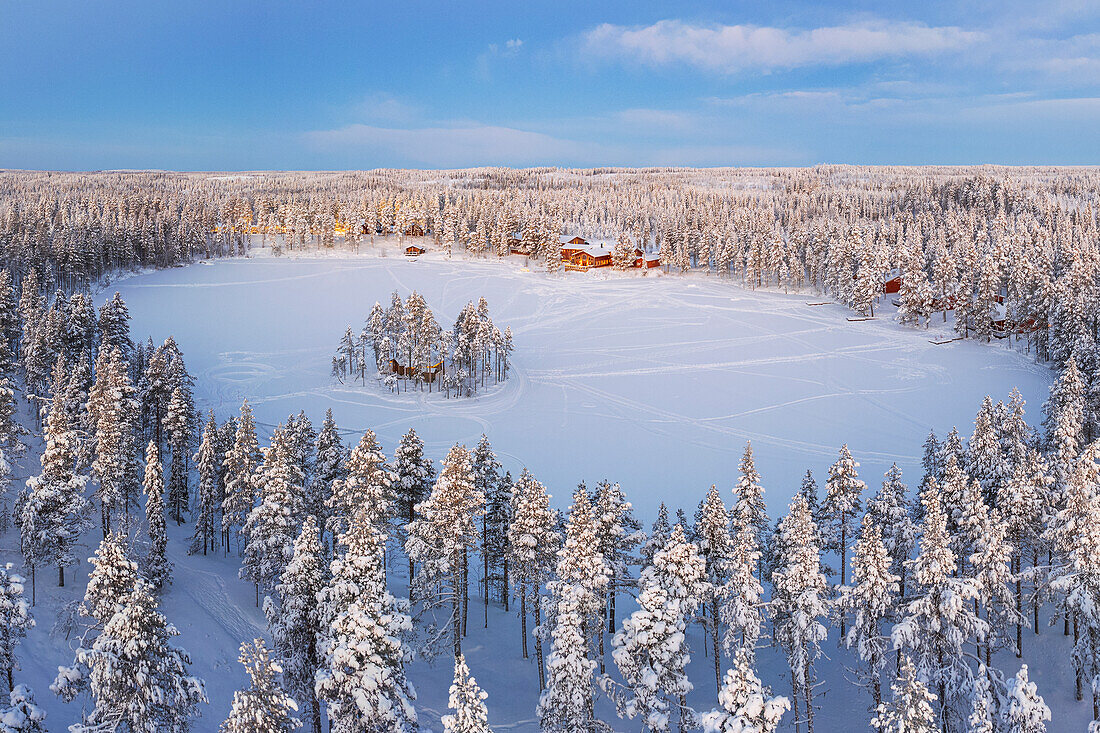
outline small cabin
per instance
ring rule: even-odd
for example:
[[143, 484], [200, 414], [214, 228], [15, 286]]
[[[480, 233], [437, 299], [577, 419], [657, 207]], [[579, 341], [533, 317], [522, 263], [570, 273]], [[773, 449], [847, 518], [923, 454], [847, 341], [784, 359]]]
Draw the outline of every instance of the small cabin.
[[885, 294], [895, 294], [900, 292], [901, 284], [901, 274], [899, 269], [892, 269], [885, 274], [883, 279], [882, 292]]
[[417, 257], [425, 253], [426, 249], [422, 247], [415, 245], [408, 245], [405, 249], [405, 255], [408, 257]]
[[582, 246], [588, 244], [586, 240], [579, 236], [575, 236], [566, 243], [567, 245]]
[[634, 267], [644, 269], [650, 269], [660, 267], [660, 259], [658, 255], [642, 255], [636, 257], [634, 263]]
[[390, 359], [390, 372], [402, 378], [417, 379], [427, 382], [432, 383], [443, 370], [443, 364], [442, 360], [433, 365], [423, 369], [413, 366], [405, 366], [399, 363], [394, 359]]
[[424, 230], [419, 222], [414, 222], [406, 227], [404, 233], [405, 236], [414, 237], [420, 237], [424, 236]]

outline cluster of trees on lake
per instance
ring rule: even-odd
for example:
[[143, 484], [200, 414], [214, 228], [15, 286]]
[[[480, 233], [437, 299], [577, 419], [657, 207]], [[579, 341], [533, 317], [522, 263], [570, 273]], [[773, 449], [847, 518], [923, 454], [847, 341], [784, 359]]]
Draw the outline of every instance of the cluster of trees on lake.
[[332, 375], [341, 382], [348, 379], [365, 383], [368, 378], [380, 378], [391, 390], [411, 381], [421, 388], [435, 386], [449, 394], [472, 396], [491, 379], [495, 384], [507, 379], [514, 344], [510, 327], [501, 332], [491, 319], [487, 302], [483, 296], [476, 305], [470, 301], [460, 312], [452, 329], [442, 329], [424, 298], [414, 290], [405, 301], [394, 291], [388, 309], [375, 302], [358, 337], [348, 326], [332, 359]]

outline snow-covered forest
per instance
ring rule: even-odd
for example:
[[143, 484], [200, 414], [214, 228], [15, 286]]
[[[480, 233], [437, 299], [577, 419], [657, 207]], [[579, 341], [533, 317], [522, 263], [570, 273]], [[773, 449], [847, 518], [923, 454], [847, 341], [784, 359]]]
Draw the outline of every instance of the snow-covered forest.
[[[0, 658], [12, 696], [0, 715], [0, 731], [205, 730], [486, 731], [506, 713], [508, 729], [556, 731], [763, 731], [835, 729], [841, 721], [893, 731], [1040, 731], [1100, 719], [1100, 359], [1096, 345], [1100, 262], [1096, 201], [1100, 176], [1094, 169], [821, 168], [809, 169], [479, 170], [218, 176], [158, 173], [0, 173], [0, 444], [5, 492], [0, 541], [13, 562], [0, 572]], [[410, 426], [385, 446], [374, 429], [341, 431], [331, 409], [315, 428], [310, 395], [268, 433], [246, 400], [232, 416], [205, 409], [178, 342], [130, 332], [138, 317], [110, 284], [137, 271], [266, 252], [281, 258], [317, 252], [377, 258], [389, 242], [417, 241], [461, 270], [495, 258], [514, 270], [536, 270], [541, 283], [593, 276], [562, 272], [560, 241], [572, 235], [632, 243], [661, 257], [659, 278], [712, 283], [734, 292], [813, 294], [900, 329], [922, 329], [949, 350], [947, 329], [1051, 367], [1048, 400], [1027, 414], [1021, 393], [973, 394], [973, 426], [933, 434], [904, 450], [923, 455], [919, 472], [868, 474], [839, 433], [828, 461], [769, 503], [751, 442], [726, 446], [729, 469], [698, 504], [670, 486], [644, 522], [614, 479], [550, 490], [519, 456], [498, 454], [492, 435], [435, 450]], [[441, 330], [413, 279], [407, 297], [372, 309], [360, 334], [348, 326], [331, 371], [348, 382], [392, 373], [388, 361], [422, 370], [450, 356], [459, 382], [436, 385], [469, 393], [512, 372], [512, 332], [493, 327], [485, 300], [462, 309], [454, 330]], [[187, 603], [252, 605], [263, 628], [233, 640], [246, 674], [198, 679], [195, 658], [177, 644], [171, 612], [187, 612], [172, 596], [199, 573], [220, 592]], [[493, 662], [527, 677], [533, 695], [512, 694]], [[226, 710], [207, 704], [227, 679], [242, 683]], [[447, 711], [424, 706], [451, 671]], [[45, 684], [22, 679], [27, 667], [57, 669]], [[553, 453], [558, 447], [531, 441], [524, 452]], [[84, 591], [62, 603], [53, 586]], [[649, 284], [649, 272], [609, 274]], [[621, 329], [629, 316], [594, 313]], [[90, 568], [81, 563], [84, 545], [95, 548]]]

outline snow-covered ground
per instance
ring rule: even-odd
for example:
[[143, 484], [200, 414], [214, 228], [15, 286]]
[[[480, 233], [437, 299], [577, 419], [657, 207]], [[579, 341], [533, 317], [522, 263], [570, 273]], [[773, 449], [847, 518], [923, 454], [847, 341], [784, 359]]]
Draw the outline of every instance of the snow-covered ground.
[[[372, 427], [390, 453], [401, 434], [414, 425], [438, 459], [454, 441], [473, 444], [484, 431], [512, 473], [525, 465], [548, 486], [563, 509], [577, 481], [619, 480], [647, 525], [661, 500], [691, 513], [712, 482], [722, 487], [727, 504], [745, 441], [752, 441], [773, 517], [783, 512], [805, 469], [812, 468], [821, 482], [841, 443], [847, 442], [873, 490], [890, 463], [897, 461], [911, 482], [917, 481], [921, 444], [931, 427], [941, 435], [954, 424], [968, 436], [974, 413], [986, 393], [1001, 399], [1018, 386], [1035, 423], [1051, 377], [1047, 369], [1000, 344], [930, 344], [930, 332], [900, 327], [889, 320], [847, 322], [850, 312], [838, 305], [808, 306], [817, 296], [748, 291], [715, 277], [616, 276], [608, 272], [554, 276], [523, 270], [520, 263], [449, 261], [434, 253], [413, 261], [399, 257], [351, 256], [227, 260], [141, 274], [118, 282], [99, 297], [119, 290], [130, 307], [134, 338], [175, 336], [196, 379], [197, 404], [227, 418], [249, 397], [266, 439], [275, 423], [304, 408], [316, 426], [329, 406], [350, 440]], [[358, 330], [375, 299], [386, 303], [392, 290], [421, 292], [446, 327], [466, 301], [486, 296], [495, 322], [515, 333], [514, 375], [482, 397], [458, 400], [425, 393], [391, 394], [379, 386], [337, 385], [329, 376], [331, 354], [348, 323]], [[164, 596], [163, 611], [183, 632], [177, 642], [191, 652], [194, 673], [206, 679], [210, 701], [194, 730], [212, 733], [227, 713], [232, 693], [245, 679], [235, 660], [239, 642], [264, 633], [264, 617], [254, 606], [251, 585], [236, 579], [238, 559], [184, 555], [189, 526], [169, 526], [176, 581]], [[497, 731], [534, 731], [538, 684], [533, 660], [520, 659], [518, 619], [491, 605], [487, 632], [475, 602], [464, 647], [472, 672], [489, 695], [490, 722]], [[24, 668], [16, 680], [30, 684], [49, 711], [48, 730], [61, 731], [78, 716], [78, 703], [63, 705], [47, 689], [58, 664], [71, 662], [70, 641], [47, 636], [57, 607], [81, 597], [89, 565], [82, 563], [68, 587], [58, 590], [47, 572], [39, 584], [38, 625], [20, 651]], [[1044, 631], [1042, 656], [1032, 635], [1024, 637], [1033, 679], [1055, 711], [1056, 730], [1082, 729], [1092, 711], [1073, 701], [1067, 644], [1059, 629]], [[818, 731], [863, 728], [869, 697], [848, 683], [850, 655], [835, 648], [835, 629], [826, 651]], [[411, 671], [423, 724], [436, 731], [453, 669], [444, 658], [435, 667], [417, 660]], [[693, 633], [695, 691], [689, 701], [704, 710], [714, 706], [713, 661], [704, 657], [697, 625]], [[760, 656], [760, 676], [782, 694], [788, 687], [784, 661], [769, 649]], [[14, 531], [0, 539], [3, 559], [19, 563]], [[605, 701], [599, 711], [619, 731], [637, 731], [638, 722], [618, 721]], [[90, 557], [99, 538], [93, 530], [78, 557]], [[395, 594], [402, 593], [401, 563], [394, 563]], [[1017, 670], [1014, 658], [1000, 658], [1007, 675]], [[634, 609], [624, 598], [619, 615]]]

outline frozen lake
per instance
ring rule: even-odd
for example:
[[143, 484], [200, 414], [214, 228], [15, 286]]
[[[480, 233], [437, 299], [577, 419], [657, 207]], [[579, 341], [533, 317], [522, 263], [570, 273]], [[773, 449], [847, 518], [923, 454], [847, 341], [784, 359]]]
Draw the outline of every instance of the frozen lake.
[[[264, 430], [303, 408], [317, 426], [329, 406], [350, 442], [369, 427], [376, 431], [388, 453], [412, 425], [439, 459], [455, 441], [473, 445], [484, 431], [509, 470], [526, 466], [550, 487], [559, 506], [565, 506], [577, 481], [618, 480], [643, 517], [651, 518], [660, 500], [691, 513], [712, 482], [727, 491], [733, 486], [744, 443], [751, 439], [773, 514], [780, 513], [808, 467], [821, 482], [840, 445], [847, 441], [872, 489], [892, 462], [897, 461], [913, 484], [918, 478], [921, 444], [931, 427], [941, 435], [955, 424], [966, 437], [982, 397], [1004, 398], [1017, 386], [1027, 400], [1029, 422], [1036, 422], [1052, 376], [1046, 368], [1003, 346], [964, 342], [933, 346], [926, 331], [901, 327], [888, 320], [848, 322], [849, 311], [837, 305], [807, 307], [817, 296], [750, 291], [714, 277], [618, 277], [606, 272], [557, 275], [523, 271], [514, 263], [449, 261], [432, 254], [418, 260], [373, 256], [227, 260], [143, 274], [121, 281], [100, 296], [118, 289], [130, 306], [134, 339], [176, 337], [196, 378], [197, 404], [225, 419], [248, 397]], [[449, 327], [465, 302], [486, 296], [496, 325], [513, 329], [516, 345], [513, 377], [486, 396], [462, 400], [414, 392], [391, 394], [380, 386], [339, 385], [330, 376], [331, 356], [347, 324], [358, 332], [375, 300], [386, 303], [395, 288], [403, 297], [420, 290], [443, 327]]]

